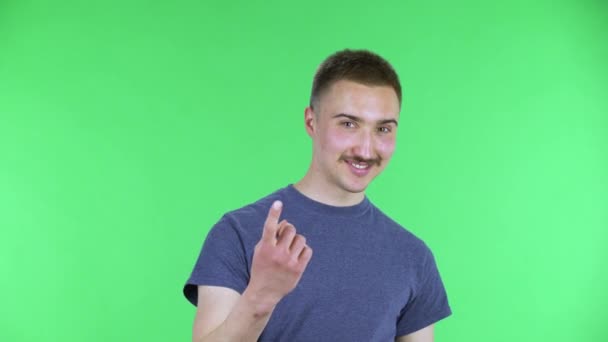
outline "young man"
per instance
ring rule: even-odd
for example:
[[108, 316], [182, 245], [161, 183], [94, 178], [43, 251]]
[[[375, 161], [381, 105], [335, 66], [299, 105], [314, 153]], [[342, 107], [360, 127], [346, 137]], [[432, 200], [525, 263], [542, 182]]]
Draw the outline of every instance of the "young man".
[[363, 193], [368, 185], [386, 166], [394, 151], [401, 104], [401, 87], [396, 73], [389, 63], [374, 53], [363, 50], [344, 50], [331, 55], [321, 64], [314, 78], [310, 105], [304, 111], [305, 128], [313, 143], [313, 155], [309, 170], [299, 182], [281, 189], [254, 203], [224, 215], [209, 233], [190, 278], [184, 288], [184, 295], [198, 307], [193, 328], [193, 341], [330, 341], [433, 342], [433, 324], [451, 314], [446, 294], [432, 254], [426, 244], [381, 212]]

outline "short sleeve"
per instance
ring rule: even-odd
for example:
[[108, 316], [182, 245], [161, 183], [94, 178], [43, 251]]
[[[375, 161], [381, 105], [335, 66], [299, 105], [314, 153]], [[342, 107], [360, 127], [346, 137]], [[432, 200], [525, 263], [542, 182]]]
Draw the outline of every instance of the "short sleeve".
[[240, 293], [244, 291], [249, 281], [249, 273], [245, 250], [241, 239], [228, 218], [225, 216], [212, 227], [207, 236], [191, 275], [185, 285], [183, 291], [184, 295], [193, 305], [197, 305], [197, 301], [198, 285], [220, 286], [230, 288]]
[[449, 305], [446, 292], [433, 256], [430, 250], [426, 248], [427, 253], [421, 268], [420, 283], [416, 286], [411, 299], [402, 310], [397, 322], [397, 336], [403, 336], [415, 332], [451, 315], [451, 309]]

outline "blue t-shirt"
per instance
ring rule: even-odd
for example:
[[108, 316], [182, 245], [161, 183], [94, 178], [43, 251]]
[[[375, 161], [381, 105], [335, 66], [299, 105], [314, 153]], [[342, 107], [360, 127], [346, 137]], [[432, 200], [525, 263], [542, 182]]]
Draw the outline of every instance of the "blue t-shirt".
[[226, 286], [242, 294], [248, 284], [254, 248], [262, 236], [263, 226], [271, 205], [276, 199], [284, 203], [280, 220], [285, 219], [294, 225], [298, 233], [306, 237], [307, 243], [313, 250], [313, 255], [297, 287], [279, 302], [258, 341], [338, 341], [393, 342], [396, 337], [409, 334], [451, 315], [446, 293], [432, 254], [424, 242], [385, 215], [365, 197], [358, 205], [344, 207], [334, 207], [313, 200], [300, 193], [292, 184], [254, 203], [224, 215], [209, 232], [193, 271], [184, 288], [184, 295], [193, 305], [197, 303], [197, 285]]

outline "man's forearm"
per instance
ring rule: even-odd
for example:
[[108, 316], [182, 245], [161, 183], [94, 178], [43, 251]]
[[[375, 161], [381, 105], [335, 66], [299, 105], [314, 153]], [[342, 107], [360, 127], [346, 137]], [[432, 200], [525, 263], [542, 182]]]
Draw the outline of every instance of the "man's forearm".
[[210, 333], [198, 340], [198, 342], [242, 342], [249, 341], [253, 342], [257, 341], [268, 322], [276, 304], [267, 300], [257, 297], [253, 294], [245, 290], [235, 305], [230, 313], [222, 323]]

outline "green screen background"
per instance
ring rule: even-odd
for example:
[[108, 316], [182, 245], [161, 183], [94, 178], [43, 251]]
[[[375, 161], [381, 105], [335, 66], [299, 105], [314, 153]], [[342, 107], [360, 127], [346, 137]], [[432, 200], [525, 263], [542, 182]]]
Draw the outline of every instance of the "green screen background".
[[194, 310], [181, 293], [208, 230], [226, 211], [242, 206], [303, 177], [310, 160], [311, 144], [302, 124], [315, 67], [329, 54], [344, 47], [373, 49], [393, 63], [403, 81], [404, 99], [397, 150], [389, 167], [368, 189], [370, 199], [400, 223], [425, 240], [434, 251], [455, 314], [436, 326], [437, 341], [608, 341], [608, 271], [608, 38], [608, 3], [601, 1], [395, 1], [389, 2], [313, 1], [303, 2], [115, 1], [0, 1], [0, 341], [189, 341]]

